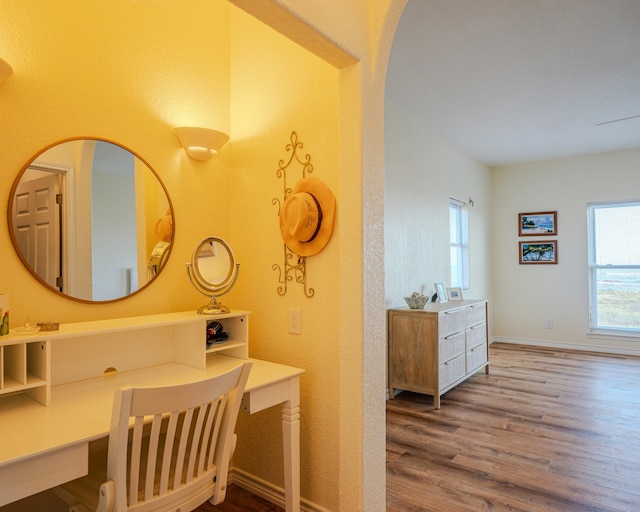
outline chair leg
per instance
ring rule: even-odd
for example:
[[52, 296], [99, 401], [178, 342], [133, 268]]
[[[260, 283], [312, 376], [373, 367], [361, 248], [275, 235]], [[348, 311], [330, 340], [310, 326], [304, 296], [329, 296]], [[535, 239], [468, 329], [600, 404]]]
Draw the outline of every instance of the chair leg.
[[112, 512], [115, 507], [115, 484], [113, 480], [109, 480], [101, 484], [99, 492], [99, 502], [97, 507], [96, 512]]

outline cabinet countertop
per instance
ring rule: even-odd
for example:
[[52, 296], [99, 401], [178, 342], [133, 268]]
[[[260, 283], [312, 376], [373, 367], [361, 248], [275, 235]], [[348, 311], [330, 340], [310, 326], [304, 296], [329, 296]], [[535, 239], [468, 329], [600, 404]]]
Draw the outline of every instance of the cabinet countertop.
[[486, 303], [487, 299], [466, 299], [461, 301], [433, 302], [426, 303], [422, 309], [411, 309], [407, 307], [403, 307], [389, 308], [389, 310], [396, 311], [407, 311], [419, 313], [423, 312], [427, 313], [432, 312], [440, 312], [481, 303]]

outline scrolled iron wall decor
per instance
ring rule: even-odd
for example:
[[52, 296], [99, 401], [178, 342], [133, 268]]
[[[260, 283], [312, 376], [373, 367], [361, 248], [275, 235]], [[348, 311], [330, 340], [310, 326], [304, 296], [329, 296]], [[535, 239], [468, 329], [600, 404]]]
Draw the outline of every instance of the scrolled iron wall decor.
[[[290, 137], [290, 142], [285, 146], [285, 150], [290, 154], [288, 160], [280, 159], [276, 173], [278, 178], [283, 180], [283, 197], [282, 204], [279, 198], [273, 198], [272, 204], [278, 207], [278, 217], [280, 217], [283, 203], [291, 193], [293, 189], [287, 182], [287, 172], [291, 170], [290, 166], [300, 165], [301, 174], [303, 179], [309, 174], [313, 172], [313, 166], [311, 163], [311, 156], [308, 154], [301, 156], [299, 152], [303, 147], [303, 143], [299, 140], [296, 132], [292, 131]], [[305, 295], [310, 298], [314, 296], [315, 290], [307, 286], [306, 263], [306, 256], [301, 256], [294, 253], [283, 242], [283, 256], [284, 262], [282, 267], [277, 264], [272, 264], [272, 270], [278, 271], [278, 281], [280, 284], [277, 289], [277, 293], [282, 296], [286, 295], [288, 282], [293, 281], [303, 286]]]

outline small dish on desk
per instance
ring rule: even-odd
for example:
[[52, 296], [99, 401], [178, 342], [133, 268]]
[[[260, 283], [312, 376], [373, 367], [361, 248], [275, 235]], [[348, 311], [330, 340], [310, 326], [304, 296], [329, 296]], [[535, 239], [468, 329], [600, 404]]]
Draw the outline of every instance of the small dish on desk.
[[38, 322], [37, 325], [40, 329], [40, 330], [44, 332], [45, 331], [49, 332], [50, 331], [57, 331], [59, 328], [59, 323], [57, 322]]
[[36, 325], [31, 325], [27, 326], [18, 327], [14, 328], [10, 330], [16, 333], [16, 334], [23, 335], [34, 334], [40, 331], [40, 327]]

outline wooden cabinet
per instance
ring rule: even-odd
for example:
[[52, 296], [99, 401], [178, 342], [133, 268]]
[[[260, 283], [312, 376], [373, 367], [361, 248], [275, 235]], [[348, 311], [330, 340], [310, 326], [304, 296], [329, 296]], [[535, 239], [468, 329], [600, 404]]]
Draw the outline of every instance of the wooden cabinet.
[[[194, 312], [181, 312], [106, 320], [61, 324], [58, 331], [42, 332], [26, 335], [11, 333], [0, 338], [0, 398], [18, 393], [24, 393], [44, 405], [51, 405], [51, 387], [102, 376], [114, 372], [122, 372], [174, 362], [201, 369], [206, 368], [208, 355], [215, 353], [241, 358], [248, 358], [248, 329], [249, 311], [232, 311], [221, 315], [200, 315]], [[207, 347], [206, 339], [207, 323], [219, 320], [228, 336], [227, 340]]]
[[394, 397], [396, 389], [404, 390], [433, 395], [435, 409], [440, 408], [440, 396], [453, 387], [483, 368], [488, 374], [489, 364], [487, 317], [487, 302], [483, 300], [466, 300], [441, 303], [429, 303], [422, 309], [413, 309], [401, 308], [388, 310], [388, 370], [390, 399]]

